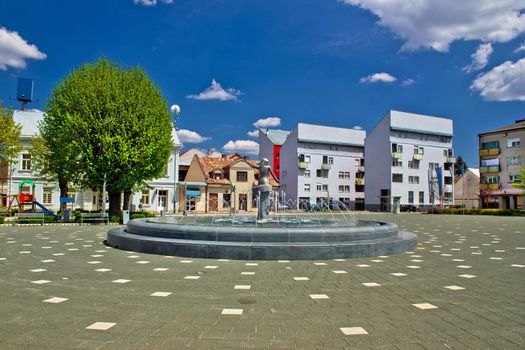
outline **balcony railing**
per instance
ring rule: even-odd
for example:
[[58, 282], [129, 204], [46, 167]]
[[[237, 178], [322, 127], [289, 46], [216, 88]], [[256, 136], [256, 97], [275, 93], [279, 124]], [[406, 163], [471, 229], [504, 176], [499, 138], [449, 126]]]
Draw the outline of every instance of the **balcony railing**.
[[421, 161], [423, 158], [423, 154], [421, 154], [417, 153], [419, 154], [414, 154], [413, 157], [414, 161], [415, 160]]
[[499, 190], [499, 184], [486, 184], [482, 183], [481, 185], [480, 183], [480, 190], [483, 191], [495, 191]]
[[358, 185], [365, 185], [365, 180], [360, 178], [359, 178], [355, 180], [355, 184]]
[[321, 166], [321, 169], [326, 170], [330, 170], [332, 166], [332, 165], [327, 163], [323, 163]]
[[397, 159], [401, 159], [401, 155], [403, 155], [399, 152], [392, 152], [392, 158]]
[[496, 165], [492, 166], [481, 166], [479, 169], [480, 173], [496, 173], [500, 172], [500, 167], [499, 165]]
[[307, 169], [308, 167], [308, 163], [306, 162], [299, 162], [298, 165], [299, 168], [302, 169]]
[[492, 148], [488, 149], [479, 149], [479, 156], [482, 157], [499, 155], [500, 153], [500, 149], [498, 148]]

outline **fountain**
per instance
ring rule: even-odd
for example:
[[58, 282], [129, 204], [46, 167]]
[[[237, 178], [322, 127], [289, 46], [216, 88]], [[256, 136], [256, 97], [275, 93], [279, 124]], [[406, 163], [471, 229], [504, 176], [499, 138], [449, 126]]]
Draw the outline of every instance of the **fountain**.
[[[257, 200], [257, 217], [246, 215], [209, 215], [136, 219], [129, 221], [125, 228], [116, 228], [109, 231], [106, 243], [113, 247], [132, 251], [157, 254], [201, 258], [218, 258], [252, 260], [275, 260], [279, 259], [308, 260], [362, 257], [387, 255], [413, 249], [418, 242], [415, 234], [399, 230], [396, 224], [367, 220], [358, 220], [348, 212], [342, 203], [337, 204], [344, 209], [335, 215], [331, 210], [328, 214], [318, 213], [269, 214], [273, 192], [267, 177], [272, 172], [265, 158], [254, 167], [259, 168], [259, 183], [253, 190], [253, 195]], [[326, 208], [331, 207], [325, 202]]]

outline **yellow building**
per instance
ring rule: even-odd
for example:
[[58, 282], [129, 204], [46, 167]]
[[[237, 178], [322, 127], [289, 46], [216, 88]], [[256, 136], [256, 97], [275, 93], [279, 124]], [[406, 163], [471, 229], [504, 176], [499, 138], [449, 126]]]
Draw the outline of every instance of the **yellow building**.
[[[180, 210], [188, 212], [229, 212], [232, 207], [237, 211], [252, 211], [257, 209], [257, 202], [252, 193], [252, 188], [258, 184], [259, 170], [253, 167], [259, 160], [251, 160], [236, 154], [218, 157], [202, 156], [196, 154], [192, 159], [184, 180], [180, 184]], [[276, 193], [278, 193], [279, 185], [276, 179], [271, 175], [270, 183]]]

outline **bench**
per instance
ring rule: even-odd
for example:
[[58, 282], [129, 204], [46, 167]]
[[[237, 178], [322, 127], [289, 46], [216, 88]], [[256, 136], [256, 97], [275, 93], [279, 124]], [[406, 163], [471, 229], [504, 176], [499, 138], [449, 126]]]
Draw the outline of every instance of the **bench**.
[[15, 216], [12, 221], [14, 227], [18, 223], [20, 223], [20, 221], [29, 223], [40, 222], [41, 225], [45, 224], [44, 223], [44, 213], [15, 213]]
[[109, 214], [107, 213], [100, 213], [96, 212], [98, 213], [81, 213], [81, 226], [85, 223], [102, 222], [108, 224], [109, 222]]

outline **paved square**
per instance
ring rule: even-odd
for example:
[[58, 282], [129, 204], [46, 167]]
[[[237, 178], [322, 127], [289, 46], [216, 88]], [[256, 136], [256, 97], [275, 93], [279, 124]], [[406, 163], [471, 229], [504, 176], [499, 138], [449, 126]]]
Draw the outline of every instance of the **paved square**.
[[[525, 219], [517, 217], [364, 214], [357, 213], [358, 218], [395, 222], [403, 230], [416, 232], [419, 244], [411, 252], [378, 257], [305, 261], [239, 261], [224, 259], [195, 259], [154, 255], [111, 249], [104, 245], [105, 233], [112, 226], [0, 226], [0, 349], [267, 349], [525, 349], [525, 231]], [[199, 280], [186, 280], [187, 275]], [[99, 260], [103, 264], [88, 264]]]

